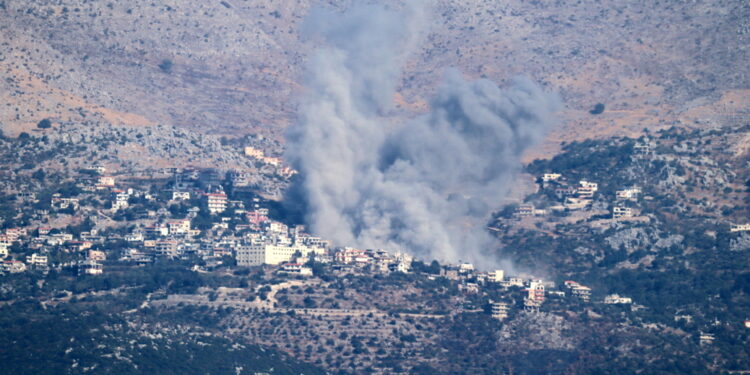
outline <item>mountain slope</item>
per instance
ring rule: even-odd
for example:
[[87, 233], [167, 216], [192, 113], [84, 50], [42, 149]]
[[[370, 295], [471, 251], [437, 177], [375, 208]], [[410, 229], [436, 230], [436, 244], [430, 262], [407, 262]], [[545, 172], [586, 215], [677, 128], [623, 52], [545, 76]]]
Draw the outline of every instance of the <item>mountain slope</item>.
[[[0, 121], [8, 131], [31, 126], [45, 117], [74, 121], [91, 116], [113, 123], [136, 124], [161, 123], [230, 134], [254, 131], [277, 133], [293, 121], [305, 58], [314, 46], [299, 31], [312, 0], [183, 2], [171, 1], [158, 5], [142, 0], [126, 4], [74, 1], [3, 1], [0, 5], [0, 69], [6, 77], [1, 83], [5, 105], [0, 111]], [[562, 114], [564, 124], [536, 154], [547, 155], [557, 149], [557, 139], [573, 140], [617, 134], [637, 134], [643, 127], [694, 126], [717, 126], [747, 118], [748, 90], [747, 59], [749, 5], [738, 1], [713, 1], [698, 5], [671, 1], [645, 5], [587, 1], [575, 3], [460, 1], [436, 1], [429, 33], [406, 67], [393, 116], [398, 118], [422, 111], [444, 69], [455, 65], [471, 77], [487, 77], [501, 83], [519, 74], [528, 75], [561, 94], [569, 108]], [[601, 115], [588, 114], [597, 102], [607, 107]]]

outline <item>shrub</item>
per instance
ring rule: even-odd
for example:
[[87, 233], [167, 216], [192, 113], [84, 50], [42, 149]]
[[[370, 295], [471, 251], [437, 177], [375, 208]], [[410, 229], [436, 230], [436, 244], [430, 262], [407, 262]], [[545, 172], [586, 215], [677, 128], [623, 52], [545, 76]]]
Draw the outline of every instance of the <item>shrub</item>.
[[52, 123], [51, 122], [49, 119], [42, 119], [37, 125], [38, 128], [42, 129], [46, 129], [51, 128]]
[[162, 71], [166, 73], [170, 73], [173, 65], [172, 61], [168, 59], [164, 59], [159, 65], [159, 67]]
[[605, 105], [601, 103], [597, 103], [592, 110], [588, 111], [593, 115], [597, 115], [603, 113], [605, 108]]

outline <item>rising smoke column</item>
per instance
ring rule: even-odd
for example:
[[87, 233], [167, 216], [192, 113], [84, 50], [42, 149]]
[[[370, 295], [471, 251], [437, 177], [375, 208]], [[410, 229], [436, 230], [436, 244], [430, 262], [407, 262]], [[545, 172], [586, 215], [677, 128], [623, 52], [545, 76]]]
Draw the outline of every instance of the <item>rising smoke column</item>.
[[487, 80], [466, 81], [457, 71], [449, 70], [427, 113], [399, 126], [385, 122], [381, 116], [390, 108], [406, 55], [417, 38], [422, 18], [414, 7], [399, 11], [372, 6], [357, 6], [340, 16], [315, 10], [308, 23], [309, 31], [321, 39], [324, 45], [311, 59], [306, 80], [307, 93], [301, 101], [298, 121], [288, 132], [286, 158], [299, 173], [289, 189], [287, 200], [301, 207], [312, 231], [341, 245], [406, 251], [423, 258], [451, 261], [465, 260], [488, 266], [499, 264], [498, 260], [488, 254], [491, 243], [485, 228], [490, 212], [500, 206], [520, 165], [520, 157], [525, 149], [541, 140], [560, 104], [556, 96], [547, 93], [528, 79], [519, 78], [506, 90]]

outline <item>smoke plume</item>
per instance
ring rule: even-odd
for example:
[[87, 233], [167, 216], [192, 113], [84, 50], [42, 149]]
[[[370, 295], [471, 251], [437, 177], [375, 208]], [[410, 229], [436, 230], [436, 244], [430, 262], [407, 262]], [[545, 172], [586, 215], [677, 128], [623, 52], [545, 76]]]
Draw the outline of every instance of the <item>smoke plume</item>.
[[421, 258], [455, 262], [459, 260], [470, 261], [488, 267], [500, 263], [491, 253], [492, 244], [485, 227], [491, 211], [499, 208], [518, 169], [523, 151], [541, 140], [560, 104], [556, 96], [547, 93], [528, 79], [518, 77], [509, 88], [502, 89], [489, 80], [466, 81], [456, 70], [449, 70], [427, 113], [400, 125], [388, 123], [383, 118], [390, 108], [407, 54], [418, 41], [424, 18], [417, 7], [395, 10], [374, 6], [356, 6], [341, 15], [318, 10], [311, 13], [306, 31], [324, 45], [310, 60], [306, 80], [306, 93], [302, 99], [297, 122], [287, 133], [287, 159], [298, 172], [286, 197], [304, 213], [306, 222], [312, 231], [340, 245], [406, 251]]

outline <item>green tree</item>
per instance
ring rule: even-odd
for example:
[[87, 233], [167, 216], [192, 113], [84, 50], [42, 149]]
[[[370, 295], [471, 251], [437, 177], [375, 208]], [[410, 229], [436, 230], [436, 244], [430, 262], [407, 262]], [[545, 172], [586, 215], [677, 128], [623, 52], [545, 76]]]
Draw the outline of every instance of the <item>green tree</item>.
[[37, 127], [41, 129], [46, 129], [51, 128], [52, 124], [50, 120], [48, 119], [44, 119], [39, 122], [38, 121]]
[[43, 169], [41, 168], [40, 168], [32, 174], [32, 178], [40, 182], [43, 182], [46, 176], [46, 175]]
[[173, 66], [173, 62], [172, 61], [168, 59], [164, 59], [159, 65], [159, 67], [162, 71], [166, 73], [170, 73]]

